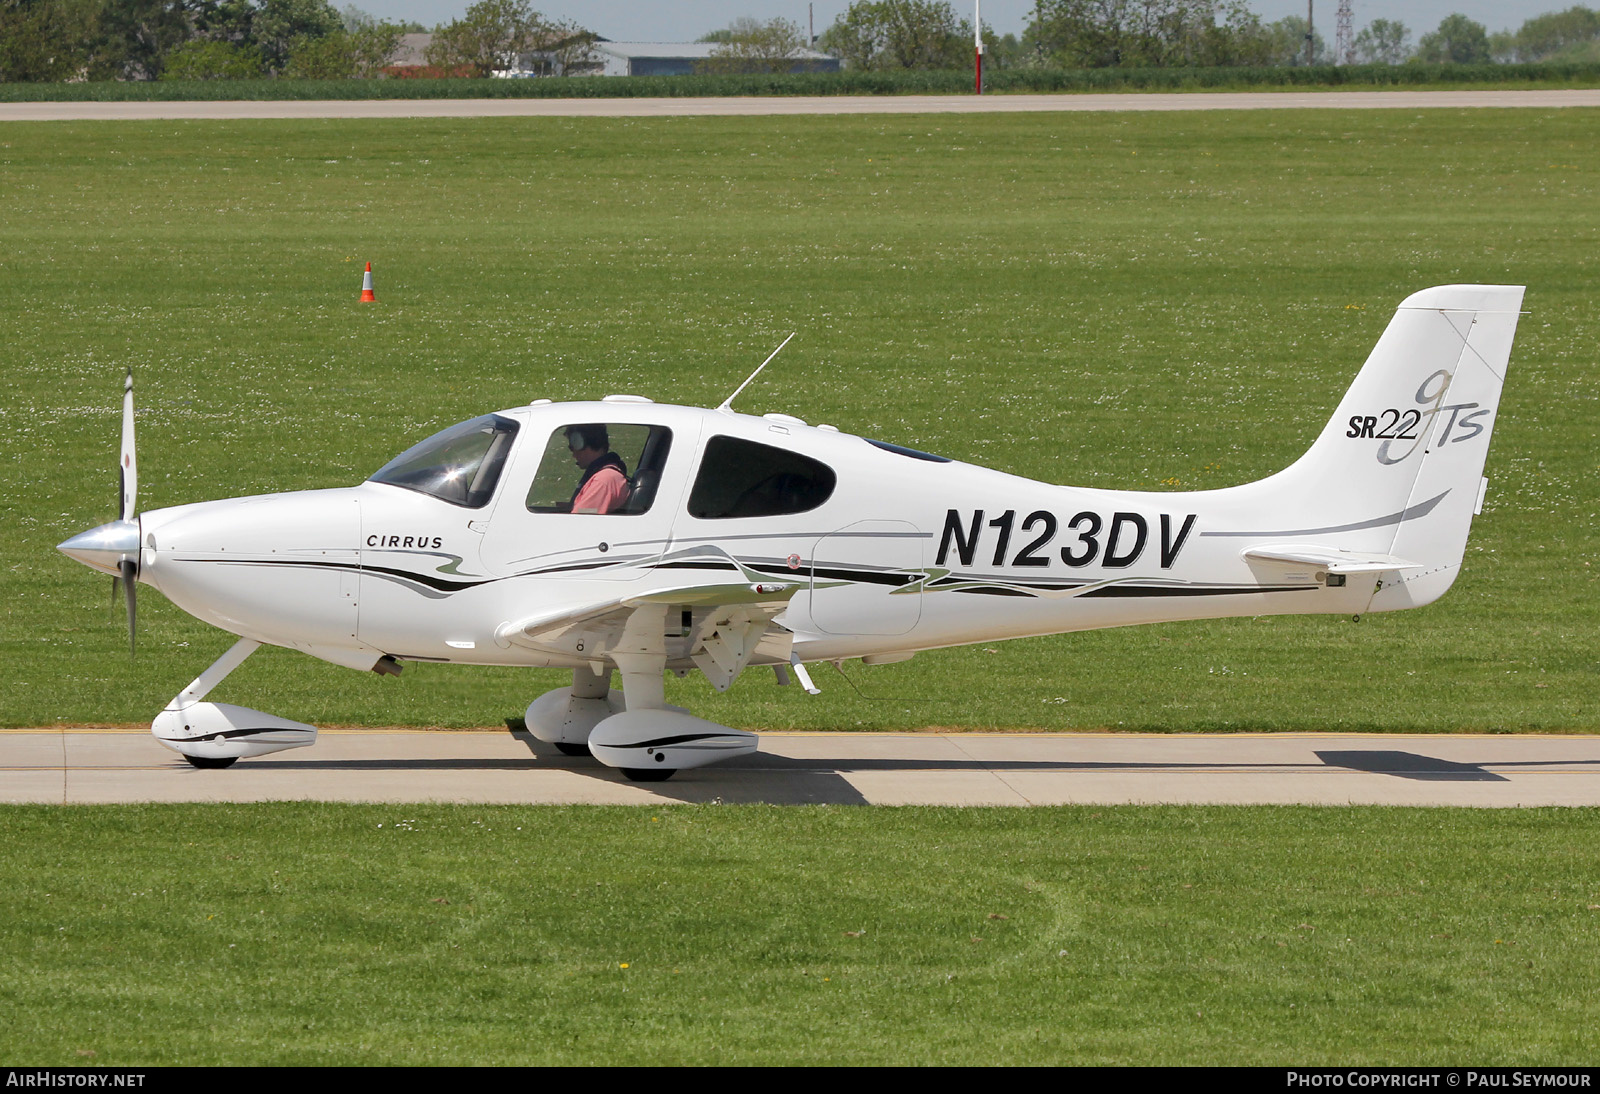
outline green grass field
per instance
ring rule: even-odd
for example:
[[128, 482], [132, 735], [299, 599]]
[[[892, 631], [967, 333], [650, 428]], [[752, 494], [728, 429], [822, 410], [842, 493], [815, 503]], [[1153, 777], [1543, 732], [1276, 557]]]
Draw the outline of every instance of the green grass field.
[[1600, 958], [1594, 810], [1398, 810], [1111, 808], [980, 810], [732, 807], [544, 808], [283, 805], [0, 810], [7, 915], [0, 917], [0, 955], [8, 972], [0, 1004], [0, 1057], [15, 1065], [624, 1063], [633, 1064], [1592, 1064], [1600, 1042], [1593, 972]]
[[[708, 405], [720, 400], [792, 329], [800, 335], [739, 403], [747, 411], [780, 411], [1055, 482], [1154, 489], [1238, 483], [1279, 469], [1310, 443], [1402, 297], [1427, 284], [1514, 281], [1530, 287], [1489, 462], [1490, 494], [1455, 590], [1428, 610], [1365, 619], [1277, 618], [1132, 629], [929, 654], [904, 665], [819, 672], [819, 699], [752, 673], [721, 697], [697, 679], [673, 684], [674, 698], [721, 722], [756, 727], [1001, 727], [1190, 729], [1593, 730], [1600, 726], [1595, 636], [1596, 311], [1592, 289], [1600, 246], [1600, 113], [1588, 109], [949, 117], [14, 124], [1, 126], [0, 535], [3, 539], [0, 723], [143, 723], [229, 642], [144, 590], [138, 660], [131, 662], [106, 581], [52, 551], [55, 542], [113, 516], [121, 370], [138, 371], [142, 508], [241, 494], [351, 484], [436, 427], [513, 403], [627, 392]], [[497, 725], [561, 674], [415, 665], [397, 682], [269, 649], [234, 674], [215, 697], [323, 724]], [[356, 304], [362, 264], [373, 261], [380, 303]]]
[[[1402, 297], [1453, 280], [1525, 282], [1530, 291], [1488, 467], [1492, 488], [1456, 589], [1431, 609], [1362, 620], [1276, 618], [1130, 629], [929, 654], [903, 665], [820, 670], [815, 700], [754, 673], [722, 697], [693, 680], [669, 695], [718, 721], [747, 726], [1596, 731], [1600, 667], [1594, 628], [1600, 111], [1428, 111], [978, 117], [0, 125], [0, 598], [0, 724], [144, 723], [229, 642], [144, 591], [138, 660], [131, 662], [106, 581], [55, 553], [55, 542], [113, 515], [121, 370], [139, 371], [141, 506], [355, 482], [432, 429], [506, 404], [625, 391], [714, 406], [791, 329], [801, 334], [739, 402], [1055, 481], [1155, 489], [1241, 482], [1283, 467], [1314, 437]], [[1596, 875], [1592, 811], [1222, 809], [880, 810], [677, 807], [649, 810], [277, 805], [2, 809], [0, 1058], [29, 1064], [568, 1062], [1586, 1063], [1595, 1059]], [[262, 650], [213, 697], [320, 723], [478, 725], [513, 716], [561, 674], [412, 665], [398, 682]], [[378, 305], [355, 304], [364, 261], [377, 271]]]

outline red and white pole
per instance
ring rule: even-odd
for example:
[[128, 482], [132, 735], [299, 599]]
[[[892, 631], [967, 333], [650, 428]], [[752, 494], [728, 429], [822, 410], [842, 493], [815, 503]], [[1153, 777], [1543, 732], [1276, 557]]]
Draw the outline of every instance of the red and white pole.
[[975, 38], [975, 94], [981, 95], [983, 91], [982, 60], [984, 49], [981, 32], [982, 28], [981, 19], [981, 0], [975, 0], [974, 34]]

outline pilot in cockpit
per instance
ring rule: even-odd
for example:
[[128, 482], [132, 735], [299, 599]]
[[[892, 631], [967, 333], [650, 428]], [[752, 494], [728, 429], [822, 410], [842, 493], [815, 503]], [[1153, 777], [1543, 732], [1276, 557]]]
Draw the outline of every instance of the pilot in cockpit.
[[630, 493], [627, 467], [623, 460], [610, 450], [608, 431], [604, 424], [571, 425], [564, 430], [569, 449], [577, 466], [583, 470], [583, 474], [573, 494], [570, 512], [577, 514], [603, 514], [618, 510], [627, 503]]

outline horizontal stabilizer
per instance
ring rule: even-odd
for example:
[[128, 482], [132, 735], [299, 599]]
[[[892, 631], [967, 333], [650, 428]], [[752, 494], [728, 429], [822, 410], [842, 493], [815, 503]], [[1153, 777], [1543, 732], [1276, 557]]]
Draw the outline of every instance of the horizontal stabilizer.
[[1281, 564], [1315, 566], [1337, 574], [1372, 573], [1421, 568], [1424, 564], [1376, 552], [1354, 551], [1312, 544], [1256, 545], [1243, 551], [1241, 556], [1247, 560]]

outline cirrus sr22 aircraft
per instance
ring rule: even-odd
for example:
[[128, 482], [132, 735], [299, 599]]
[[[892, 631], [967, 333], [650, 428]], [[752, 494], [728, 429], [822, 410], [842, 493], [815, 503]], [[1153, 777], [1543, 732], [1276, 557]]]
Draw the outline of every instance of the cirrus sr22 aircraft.
[[[814, 690], [804, 664], [853, 658], [888, 664], [937, 647], [1158, 621], [1297, 613], [1360, 614], [1425, 606], [1451, 587], [1486, 486], [1482, 472], [1521, 303], [1522, 287], [1465, 285], [1428, 288], [1404, 300], [1330, 421], [1305, 454], [1282, 473], [1220, 490], [1147, 493], [1049, 485], [786, 417], [678, 406], [620, 394], [585, 403], [536, 402], [467, 420], [413, 446], [359, 486], [194, 503], [137, 514], [131, 376], [124, 396], [122, 519], [68, 539], [61, 552], [124, 580], [132, 636], [135, 582], [147, 583], [194, 616], [240, 638], [153, 720], [154, 737], [201, 768], [314, 743], [316, 727], [242, 707], [204, 701], [206, 694], [263, 642], [355, 669], [397, 674], [405, 661], [570, 668], [573, 683], [536, 697], [525, 712], [531, 734], [647, 781], [756, 750], [756, 735], [701, 719], [664, 701], [664, 674], [700, 671], [720, 690], [753, 665]], [[610, 479], [600, 501], [577, 483], [582, 465]]]

